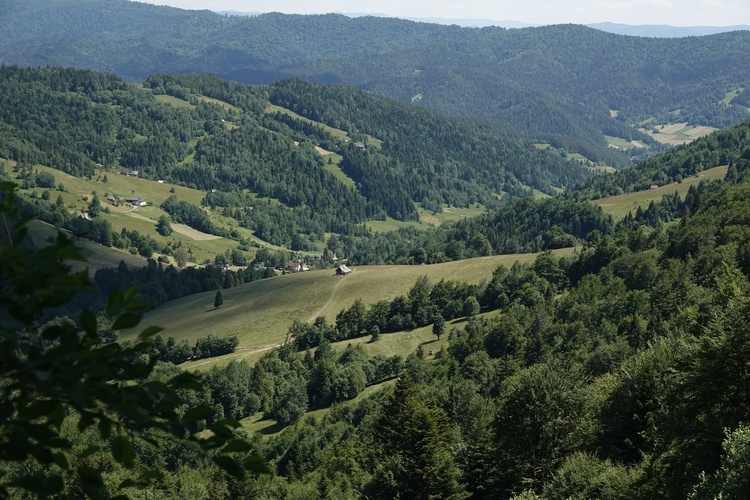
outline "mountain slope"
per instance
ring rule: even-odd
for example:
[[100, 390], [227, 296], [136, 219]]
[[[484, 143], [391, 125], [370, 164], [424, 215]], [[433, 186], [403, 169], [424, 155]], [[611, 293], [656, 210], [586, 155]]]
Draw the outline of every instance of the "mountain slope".
[[[497, 125], [445, 117], [348, 87], [315, 85], [298, 80], [285, 80], [271, 87], [252, 87], [202, 75], [152, 76], [139, 88], [112, 75], [73, 69], [48, 68], [36, 70], [0, 66], [0, 156], [20, 162], [19, 170], [33, 176], [32, 165], [43, 164], [77, 176], [91, 177], [95, 172], [131, 173], [154, 180], [163, 180], [208, 192], [203, 204], [216, 208], [269, 243], [311, 251], [327, 232], [354, 234], [365, 230], [359, 224], [368, 219], [418, 220], [418, 207], [439, 212], [444, 204], [468, 208], [469, 204], [497, 205], [501, 193], [528, 194], [531, 187], [553, 194], [555, 187], [567, 187], [592, 176], [586, 168], [555, 153], [540, 150], [517, 133]], [[162, 205], [177, 222], [184, 221], [201, 231], [227, 236], [179, 200]], [[270, 106], [270, 101], [299, 111], [308, 121]]]
[[[475, 29], [373, 17], [351, 18], [340, 15], [308, 16], [269, 14], [254, 17], [224, 16], [206, 11], [186, 11], [119, 0], [94, 1], [4, 0], [0, 61], [27, 65], [59, 64], [113, 71], [130, 80], [139, 80], [154, 72], [208, 72], [248, 83], [268, 83], [290, 75], [325, 83], [345, 83], [448, 113], [491, 118], [531, 134], [552, 134], [575, 138], [574, 147], [595, 145], [606, 150], [605, 135], [652, 142], [631, 126], [653, 117], [662, 124], [676, 121], [723, 127], [749, 117], [748, 108], [739, 104], [750, 84], [750, 71], [744, 61], [750, 46], [750, 32], [744, 31], [678, 39], [654, 39], [622, 36], [574, 25], [506, 30], [495, 27]], [[627, 164], [627, 157], [607, 158], [610, 163]]]

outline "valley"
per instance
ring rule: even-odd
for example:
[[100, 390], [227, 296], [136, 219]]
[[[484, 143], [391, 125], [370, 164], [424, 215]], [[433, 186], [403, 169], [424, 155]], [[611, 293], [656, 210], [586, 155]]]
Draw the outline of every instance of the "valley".
[[0, 35], [0, 498], [312, 498], [476, 498], [551, 499], [576, 498], [744, 498], [748, 489], [750, 380], [750, 74], [746, 62], [750, 32], [741, 30], [680, 38], [629, 37], [570, 23], [510, 30], [493, 26], [470, 28], [374, 16], [267, 14], [240, 16], [115, 0], [10, 0], [4, 3]]

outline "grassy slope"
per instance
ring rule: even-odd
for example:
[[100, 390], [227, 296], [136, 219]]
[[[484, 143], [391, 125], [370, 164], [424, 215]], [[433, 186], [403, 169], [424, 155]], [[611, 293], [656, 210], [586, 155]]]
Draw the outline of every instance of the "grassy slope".
[[670, 195], [677, 191], [683, 198], [692, 185], [696, 185], [703, 180], [710, 180], [723, 179], [727, 171], [728, 166], [721, 166], [705, 170], [698, 175], [686, 178], [680, 183], [673, 183], [662, 186], [656, 189], [652, 189], [594, 200], [592, 203], [601, 207], [605, 212], [610, 214], [616, 219], [622, 219], [630, 212], [635, 212], [639, 206], [646, 210], [651, 201], [660, 201], [664, 195]]
[[[489, 257], [425, 266], [362, 266], [346, 277], [335, 277], [332, 270], [312, 271], [277, 277], [251, 283], [223, 291], [224, 305], [219, 309], [213, 309], [214, 291], [196, 294], [167, 303], [145, 315], [142, 325], [159, 325], [165, 327], [163, 335], [192, 341], [211, 332], [219, 336], [236, 335], [240, 338], [240, 349], [232, 354], [218, 359], [188, 363], [187, 368], [205, 367], [215, 363], [225, 363], [232, 359], [256, 360], [267, 349], [284, 341], [287, 331], [293, 320], [310, 321], [319, 316], [326, 316], [331, 323], [340, 310], [349, 307], [359, 297], [367, 304], [380, 300], [390, 300], [398, 295], [407, 293], [418, 277], [425, 275], [432, 281], [444, 279], [476, 283], [489, 279], [493, 270], [499, 265], [511, 266], [515, 261], [532, 262], [536, 254], [521, 254]], [[136, 331], [123, 332], [122, 339], [132, 338]], [[559, 254], [571, 254], [572, 248], [555, 251]]]
[[[333, 348], [340, 351], [345, 349], [349, 345], [360, 345], [369, 356], [380, 354], [387, 356], [400, 355], [405, 357], [416, 350], [421, 344], [426, 359], [432, 359], [438, 351], [448, 346], [448, 334], [443, 335], [439, 340], [432, 334], [432, 327], [428, 326], [411, 331], [383, 334], [377, 342], [371, 342], [369, 337], [365, 337], [339, 342], [332, 345]], [[272, 435], [284, 430], [274, 419], [264, 419], [261, 411], [251, 416], [246, 418], [241, 421], [244, 428], [250, 431], [264, 435]], [[356, 402], [391, 386], [395, 383], [395, 378], [369, 386], [357, 396], [344, 404]], [[329, 412], [331, 408], [325, 408], [307, 412], [303, 418], [312, 417], [319, 421]], [[465, 322], [465, 318], [448, 322], [446, 330], [456, 327], [461, 328]], [[496, 315], [495, 311], [481, 315], [487, 317]], [[432, 350], [433, 354], [428, 353]]]
[[[81, 239], [76, 242], [76, 247], [80, 250], [82, 255], [86, 258], [86, 262], [80, 262], [76, 261], [70, 262], [72, 269], [76, 271], [88, 268], [92, 276], [97, 269], [117, 267], [122, 259], [130, 267], [142, 267], [146, 265], [146, 259], [136, 255], [132, 255], [128, 252], [114, 248], [110, 248], [85, 240]], [[40, 248], [46, 245], [51, 241], [50, 238], [55, 238], [57, 234], [57, 229], [46, 223], [39, 221], [32, 221], [29, 225], [29, 231], [28, 236], [35, 246], [35, 247]]]
[[[53, 202], [60, 194], [70, 211], [80, 212], [86, 209], [95, 191], [105, 207], [109, 207], [110, 213], [101, 215], [111, 222], [113, 231], [119, 232], [124, 228], [151, 235], [155, 240], [163, 244], [171, 240], [179, 241], [193, 252], [191, 260], [195, 262], [211, 259], [217, 254], [237, 247], [238, 242], [224, 238], [205, 239], [206, 235], [194, 235], [180, 234], [177, 230], [168, 237], [160, 236], [155, 230], [155, 224], [160, 215], [166, 213], [158, 207], [173, 193], [180, 199], [198, 206], [205, 195], [204, 191], [119, 174], [105, 169], [96, 169], [92, 181], [75, 177], [43, 165], [36, 165], [34, 169], [51, 173], [55, 178], [55, 184], [64, 184], [65, 192], [49, 189]], [[263, 241], [253, 236], [251, 231], [238, 227], [236, 221], [211, 212], [211, 219], [220, 226], [237, 229], [247, 239], [265, 245]], [[124, 205], [113, 207], [106, 199], [106, 194], [112, 194], [123, 200], [128, 197], [135, 196], [142, 198], [154, 205], [135, 208]], [[16, 174], [11, 171], [16, 163], [9, 160], [0, 159], [0, 164], [14, 179]], [[29, 190], [19, 190], [23, 193], [36, 192], [38, 196], [46, 189], [37, 188]], [[107, 182], [102, 181], [106, 174]], [[193, 230], [184, 232], [194, 234]]]
[[[277, 423], [275, 419], [263, 419], [263, 413], [259, 412], [251, 416], [241, 420], [241, 424], [246, 430], [266, 436], [270, 436], [281, 432], [284, 428]], [[395, 385], [395, 379], [391, 379], [383, 382], [366, 387], [363, 391], [354, 398], [342, 404], [355, 403], [376, 393]], [[302, 420], [312, 417], [319, 421], [330, 411], [330, 407], [306, 412]]]

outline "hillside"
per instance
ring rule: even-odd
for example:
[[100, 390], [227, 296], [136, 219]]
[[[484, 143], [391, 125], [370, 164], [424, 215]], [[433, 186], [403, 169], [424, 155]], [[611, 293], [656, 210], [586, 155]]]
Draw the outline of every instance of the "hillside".
[[[269, 87], [252, 87], [201, 75], [168, 76], [155, 75], [139, 86], [124, 82], [114, 75], [69, 69], [49, 68], [36, 70], [7, 66], [0, 68], [0, 157], [15, 161], [25, 188], [36, 188], [35, 165], [51, 167], [72, 176], [98, 182], [112, 176], [112, 192], [122, 197], [139, 196], [159, 206], [176, 222], [222, 238], [266, 243], [302, 251], [320, 251], [326, 233], [363, 234], [365, 220], [392, 218], [403, 221], [417, 221], [421, 209], [439, 214], [444, 207], [497, 206], [500, 193], [524, 195], [533, 188], [549, 193], [592, 176], [587, 169], [553, 151], [542, 151], [516, 133], [492, 123], [449, 118], [348, 87], [310, 84], [297, 80], [286, 80]], [[118, 188], [123, 175], [164, 182], [157, 197], [138, 186]], [[200, 204], [213, 210], [194, 210], [187, 206]], [[156, 221], [159, 211], [145, 214]], [[100, 185], [100, 196], [109, 189]]]
[[[419, 277], [425, 276], [434, 283], [443, 279], [476, 284], [488, 280], [498, 265], [509, 267], [516, 261], [528, 263], [535, 261], [536, 254], [494, 256], [427, 266], [357, 266], [355, 272], [344, 277], [336, 277], [332, 269], [305, 272], [253, 282], [223, 291], [224, 303], [218, 310], [213, 307], [214, 291], [193, 295], [167, 303], [145, 315], [144, 322], [164, 326], [164, 335], [193, 342], [199, 337], [212, 333], [219, 336], [237, 335], [241, 345], [236, 353], [222, 358], [223, 364], [233, 359], [257, 359], [267, 348], [284, 343], [287, 331], [294, 321], [311, 322], [319, 316], [326, 316], [331, 322], [341, 310], [350, 307], [358, 298], [367, 304], [383, 300], [391, 300], [398, 295], [405, 294]], [[556, 251], [559, 256], [572, 253], [571, 248]], [[127, 340], [135, 335], [134, 331], [121, 336]], [[197, 366], [204, 366], [206, 362], [197, 362]]]
[[[258, 89], [202, 75], [154, 76], [135, 86], [110, 75], [69, 69], [0, 67], [1, 162], [0, 309], [2, 414], [0, 421], [0, 496], [80, 497], [345, 498], [745, 498], [749, 474], [747, 412], [750, 405], [750, 120], [609, 176], [602, 176], [554, 197], [516, 197], [531, 191], [525, 181], [545, 172], [551, 188], [579, 173], [556, 152], [491, 124], [453, 120], [352, 89], [287, 80]], [[97, 271], [89, 282], [60, 264], [71, 252], [64, 242], [36, 251], [48, 238], [35, 222], [29, 246], [13, 228], [35, 211], [45, 221], [145, 254], [160, 242], [131, 230], [112, 231], [118, 216], [165, 230], [165, 217], [219, 240], [249, 248], [262, 234], [305, 235], [291, 244], [344, 258], [354, 272], [337, 278], [330, 269], [270, 277], [273, 269], [226, 271], [223, 266], [177, 268], [138, 260]], [[339, 210], [364, 201], [363, 215], [398, 213], [407, 227], [374, 235], [348, 218], [341, 234], [301, 230], [340, 223]], [[464, 199], [485, 201], [482, 214], [423, 230], [413, 216]], [[167, 326], [161, 337], [151, 328], [138, 339], [132, 328], [144, 308], [117, 289], [138, 283], [154, 307], [143, 323]], [[329, 201], [315, 190], [331, 185], [350, 197]], [[107, 191], [133, 199], [128, 207], [105, 204]], [[488, 256], [515, 248], [556, 250], [535, 254]], [[426, 265], [360, 266], [361, 262], [387, 261]], [[20, 184], [20, 197], [7, 196], [10, 177]], [[274, 252], [254, 246], [270, 263]], [[463, 204], [467, 215], [483, 206]], [[389, 116], [404, 129], [388, 128]], [[525, 162], [501, 161], [519, 155]]]
[[0, 61], [28, 65], [69, 65], [115, 72], [127, 79], [139, 81], [156, 72], [178, 73], [193, 72], [211, 73], [247, 83], [267, 84], [290, 75], [324, 83], [343, 83], [447, 113], [466, 116], [481, 116], [510, 125], [525, 133], [543, 136], [568, 150], [580, 152], [593, 161], [622, 167], [630, 158], [607, 148], [606, 136], [655, 144], [636, 127], [683, 123], [721, 128], [749, 117], [744, 90], [750, 79], [744, 60], [750, 40], [750, 32], [742, 31], [676, 39], [628, 37], [574, 25], [506, 30], [498, 27], [465, 28], [374, 17], [349, 18], [341, 15], [309, 16], [269, 14], [252, 17], [220, 15], [206, 11], [188, 11], [118, 0], [88, 1], [6, 1], [4, 35], [0, 43]]

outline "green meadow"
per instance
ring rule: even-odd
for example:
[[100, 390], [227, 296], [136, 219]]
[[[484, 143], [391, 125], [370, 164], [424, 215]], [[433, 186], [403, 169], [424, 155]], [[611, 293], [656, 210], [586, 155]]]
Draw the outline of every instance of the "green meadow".
[[[519, 254], [486, 257], [424, 266], [365, 266], [353, 268], [354, 273], [338, 278], [331, 269], [311, 271], [280, 276], [250, 283], [222, 291], [224, 303], [218, 310], [213, 307], [215, 292], [200, 293], [171, 301], [145, 314], [141, 325], [158, 325], [164, 327], [163, 335], [194, 342], [198, 338], [212, 333], [218, 336], [236, 335], [241, 343], [237, 351], [224, 357], [187, 363], [186, 368], [196, 368], [225, 363], [233, 359], [246, 359], [251, 362], [259, 358], [267, 350], [284, 342], [289, 327], [294, 320], [304, 322], [313, 321], [316, 317], [325, 316], [331, 323], [341, 310], [349, 307], [360, 297], [366, 305], [381, 300], [389, 300], [406, 293], [420, 276], [427, 276], [433, 283], [442, 279], [473, 283], [489, 281], [492, 273], [500, 264], [509, 267], [516, 261], [533, 262], [537, 254]], [[120, 338], [131, 339], [139, 330], [135, 329], [123, 333]], [[575, 249], [570, 248], [554, 251], [559, 255], [571, 255]]]
[[685, 196], [691, 186], [697, 185], [703, 180], [712, 180], [723, 179], [727, 171], [728, 166], [722, 166], [702, 171], [697, 175], [686, 178], [681, 181], [668, 184], [657, 188], [604, 198], [592, 201], [596, 205], [601, 207], [605, 212], [610, 214], [616, 219], [622, 219], [630, 212], [635, 213], [638, 208], [646, 209], [651, 202], [660, 201], [664, 195], [671, 195], [677, 192], [681, 197]]

